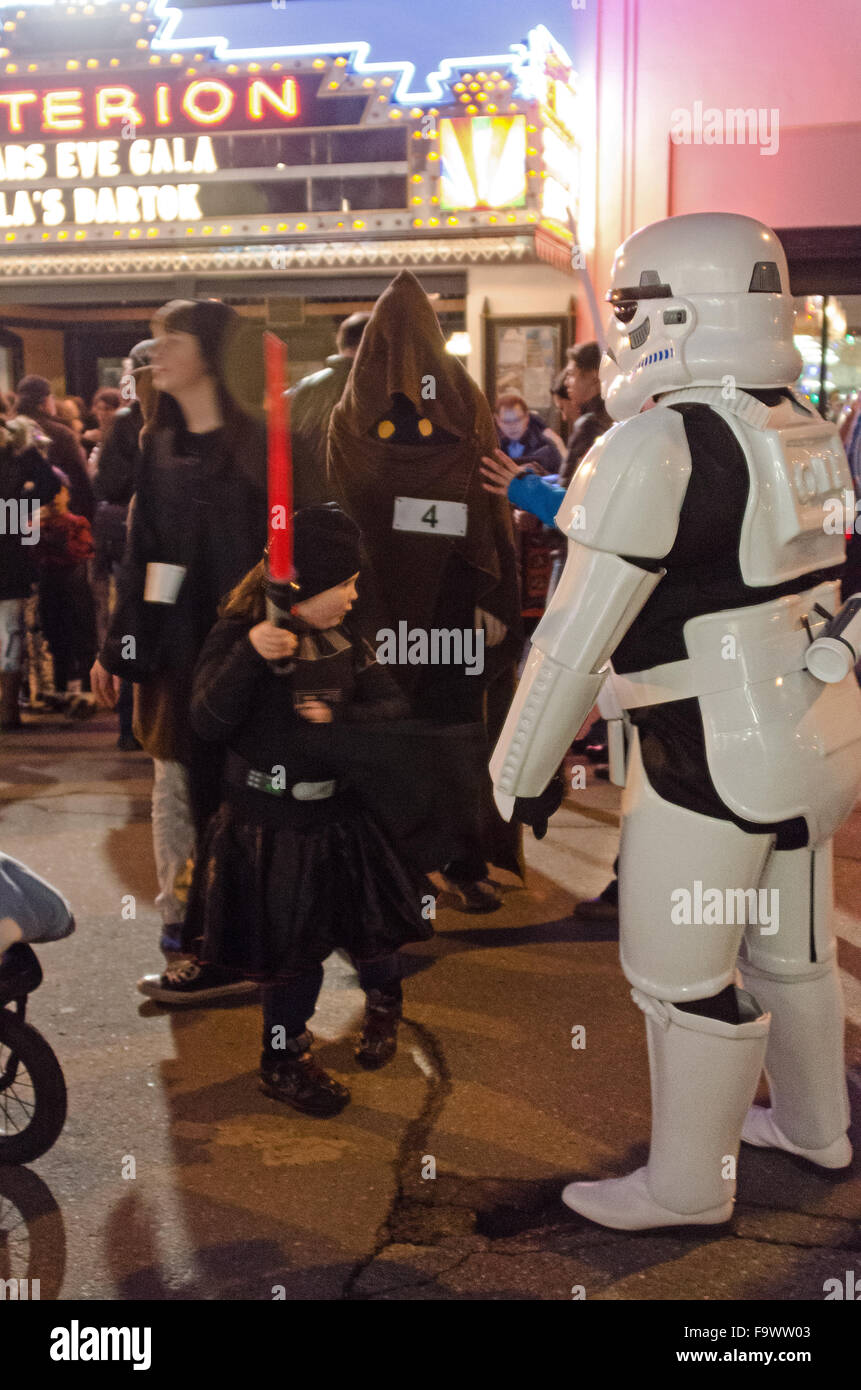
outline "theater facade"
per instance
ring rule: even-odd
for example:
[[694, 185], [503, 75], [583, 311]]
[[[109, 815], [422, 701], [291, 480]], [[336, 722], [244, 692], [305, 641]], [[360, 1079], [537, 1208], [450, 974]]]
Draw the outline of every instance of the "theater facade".
[[270, 47], [240, 50], [217, 35], [192, 44], [176, 37], [177, 12], [160, 0], [0, 7], [0, 385], [7, 387], [21, 370], [40, 371], [66, 390], [86, 393], [108, 380], [134, 336], [144, 336], [151, 308], [173, 297], [219, 297], [275, 327], [289, 341], [293, 376], [317, 364], [331, 351], [334, 326], [342, 315], [370, 304], [402, 266], [412, 269], [433, 296], [450, 344], [488, 390], [516, 387], [536, 409], [548, 405], [548, 385], [573, 335], [576, 294], [589, 234], [579, 202], [581, 148], [578, 80], [563, 46], [542, 25], [495, 55], [442, 61], [418, 91], [405, 64], [374, 63], [367, 41], [319, 48], [282, 42], [275, 6]]

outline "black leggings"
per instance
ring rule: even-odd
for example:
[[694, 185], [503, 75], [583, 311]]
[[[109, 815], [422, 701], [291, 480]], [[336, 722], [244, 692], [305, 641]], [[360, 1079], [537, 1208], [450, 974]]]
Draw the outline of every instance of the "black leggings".
[[[283, 1027], [286, 1038], [295, 1038], [305, 1031], [308, 1021], [314, 1012], [323, 980], [323, 967], [321, 963], [314, 971], [295, 975], [285, 982], [263, 986], [263, 1051], [272, 1052], [273, 1028]], [[353, 960], [361, 987], [366, 993], [371, 990], [381, 990], [388, 996], [399, 1000], [401, 996], [401, 961], [397, 952], [369, 961]]]

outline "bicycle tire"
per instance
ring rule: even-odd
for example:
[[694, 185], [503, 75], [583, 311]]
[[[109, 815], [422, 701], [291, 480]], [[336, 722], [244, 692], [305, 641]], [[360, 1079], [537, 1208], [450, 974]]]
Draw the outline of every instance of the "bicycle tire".
[[[32, 1118], [26, 1127], [12, 1134], [0, 1133], [0, 1164], [23, 1164], [32, 1162], [50, 1149], [60, 1135], [65, 1123], [67, 1107], [67, 1094], [64, 1076], [58, 1060], [44, 1037], [30, 1024], [21, 1020], [8, 1009], [0, 1009], [0, 1048], [6, 1048], [17, 1057], [29, 1075], [34, 1093]], [[0, 1124], [2, 1115], [4, 1092], [0, 1092]]]

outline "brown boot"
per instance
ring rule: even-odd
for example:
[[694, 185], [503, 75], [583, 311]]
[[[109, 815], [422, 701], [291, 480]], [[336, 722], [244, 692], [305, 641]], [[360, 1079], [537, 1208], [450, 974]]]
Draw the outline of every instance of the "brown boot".
[[0, 678], [0, 730], [9, 731], [23, 727], [18, 706], [18, 697], [21, 684], [21, 678], [20, 673], [1, 673]]
[[281, 1101], [304, 1113], [321, 1117], [335, 1116], [350, 1102], [350, 1091], [327, 1074], [309, 1051], [314, 1036], [307, 1029], [302, 1035], [287, 1040], [283, 1055], [265, 1051], [261, 1058], [260, 1079], [263, 1092], [274, 1099]]
[[364, 1069], [377, 1069], [389, 1062], [396, 1052], [398, 1026], [402, 1016], [402, 1000], [386, 995], [383, 991], [371, 989], [367, 991], [367, 1002], [362, 1036], [355, 1054], [357, 1060]]

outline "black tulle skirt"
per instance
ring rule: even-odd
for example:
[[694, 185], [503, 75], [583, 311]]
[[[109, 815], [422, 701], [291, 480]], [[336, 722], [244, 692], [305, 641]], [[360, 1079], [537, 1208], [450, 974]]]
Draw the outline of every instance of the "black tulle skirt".
[[332, 800], [288, 807], [289, 817], [261, 816], [241, 800], [225, 800], [209, 822], [198, 857], [186, 916], [185, 939], [203, 938], [197, 948], [200, 959], [236, 970], [252, 979], [271, 980], [314, 968], [339, 947], [357, 959], [372, 959], [434, 935], [427, 903], [436, 890], [427, 878], [406, 864], [373, 818], [352, 798], [340, 795]]

